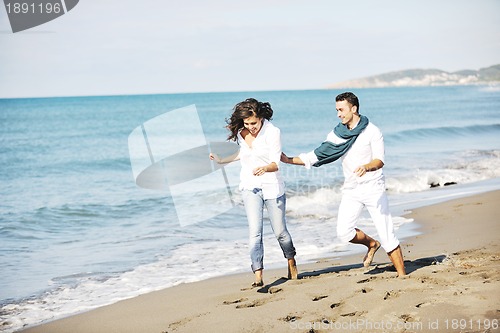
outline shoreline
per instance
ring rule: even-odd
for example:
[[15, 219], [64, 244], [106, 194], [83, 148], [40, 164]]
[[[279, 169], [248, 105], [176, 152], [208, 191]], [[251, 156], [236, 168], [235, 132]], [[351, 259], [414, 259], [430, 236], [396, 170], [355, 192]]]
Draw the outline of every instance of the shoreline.
[[338, 330], [336, 326], [356, 322], [365, 324], [342, 329], [363, 332], [377, 330], [373, 325], [385, 325], [386, 331], [454, 331], [455, 320], [465, 319], [467, 326], [462, 330], [479, 331], [500, 318], [500, 249], [498, 244], [500, 227], [497, 219], [500, 191], [496, 190], [418, 208], [404, 216], [415, 219], [422, 233], [401, 241], [408, 277], [399, 279], [383, 250], [377, 252], [371, 267], [367, 270], [362, 267], [361, 261], [363, 254], [321, 259], [314, 263], [298, 265], [300, 280], [286, 281], [286, 268], [265, 270], [265, 286], [259, 289], [247, 288], [254, 279], [251, 272], [217, 277], [202, 281], [179, 285], [118, 302], [114, 304], [28, 328], [20, 332], [182, 332], [205, 331], [232, 332], [238, 331], [255, 332], [265, 331], [286, 332], [293, 330], [305, 332], [312, 328], [316, 332]]

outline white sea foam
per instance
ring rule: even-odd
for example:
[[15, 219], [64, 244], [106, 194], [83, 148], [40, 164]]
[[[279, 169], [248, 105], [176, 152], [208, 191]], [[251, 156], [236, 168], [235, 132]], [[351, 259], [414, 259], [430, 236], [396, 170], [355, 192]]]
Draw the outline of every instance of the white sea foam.
[[455, 160], [441, 168], [435, 169], [418, 169], [410, 175], [406, 175], [387, 177], [386, 182], [386, 186], [389, 191], [393, 193], [406, 193], [424, 191], [431, 187], [452, 185], [459, 184], [464, 184], [500, 177], [500, 151], [496, 150], [490, 151], [467, 151], [455, 158]]

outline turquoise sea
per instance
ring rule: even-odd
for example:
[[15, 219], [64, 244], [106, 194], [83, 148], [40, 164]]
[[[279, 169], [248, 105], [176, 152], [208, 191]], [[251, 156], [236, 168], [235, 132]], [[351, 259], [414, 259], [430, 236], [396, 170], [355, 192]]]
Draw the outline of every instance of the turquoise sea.
[[[334, 98], [341, 90], [310, 90], [305, 91], [278, 91], [20, 99], [0, 99], [0, 331], [12, 332], [21, 328], [87, 310], [158, 289], [224, 274], [249, 271], [246, 218], [240, 202], [235, 199], [235, 207], [226, 213], [183, 227], [179, 222], [171, 192], [141, 188], [136, 185], [129, 155], [128, 138], [132, 131], [149, 120], [179, 108], [195, 104], [207, 141], [222, 141], [226, 138], [225, 121], [236, 103], [250, 96], [271, 103], [274, 110], [273, 123], [281, 129], [283, 150], [290, 156], [315, 149], [337, 123]], [[386, 183], [398, 236], [404, 243], [404, 238], [416, 233], [416, 223], [403, 215], [406, 210], [448, 199], [500, 188], [500, 87], [496, 86], [436, 87], [365, 89], [352, 90], [360, 99], [360, 113], [365, 115], [383, 131], [386, 145]], [[323, 257], [335, 257], [362, 250], [354, 246], [343, 246], [335, 238], [336, 211], [340, 198], [342, 179], [340, 162], [309, 170], [282, 164], [281, 169], [287, 185], [287, 207], [288, 225], [296, 246], [298, 263], [311, 262]], [[286, 266], [270, 228], [266, 225], [265, 268]], [[182, 204], [190, 210], [202, 214], [206, 207], [199, 200]], [[369, 233], [374, 233], [367, 215], [360, 224]], [[228, 177], [239, 168], [227, 169]]]

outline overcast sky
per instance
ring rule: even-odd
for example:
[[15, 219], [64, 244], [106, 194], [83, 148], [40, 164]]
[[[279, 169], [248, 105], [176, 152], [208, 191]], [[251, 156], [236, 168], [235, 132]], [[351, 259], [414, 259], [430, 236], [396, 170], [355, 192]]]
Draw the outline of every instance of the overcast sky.
[[23, 32], [12, 33], [4, 6], [0, 7], [0, 98], [16, 97], [98, 95], [305, 89], [321, 89], [332, 83], [393, 71], [415, 68], [434, 68], [450, 71], [481, 68], [500, 63], [500, 0], [326, 0], [322, 1], [266, 0], [243, 1], [231, 0], [196, 1], [192, 0], [81, 0], [73, 10], [50, 22]]

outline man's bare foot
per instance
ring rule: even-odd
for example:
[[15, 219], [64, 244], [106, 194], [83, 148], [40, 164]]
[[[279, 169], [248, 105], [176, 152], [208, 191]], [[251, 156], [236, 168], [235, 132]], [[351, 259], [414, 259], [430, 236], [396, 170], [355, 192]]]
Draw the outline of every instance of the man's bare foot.
[[380, 247], [381, 245], [378, 241], [374, 241], [376, 242], [375, 246], [369, 248], [363, 260], [363, 264], [365, 268], [368, 268], [371, 264], [373, 260], [375, 254]]
[[298, 279], [298, 271], [296, 265], [295, 259], [288, 259], [288, 279], [292, 279], [293, 280]]
[[400, 246], [398, 245], [394, 250], [388, 253], [389, 256], [398, 274], [398, 276], [402, 277], [406, 276], [406, 273], [402, 251]]

